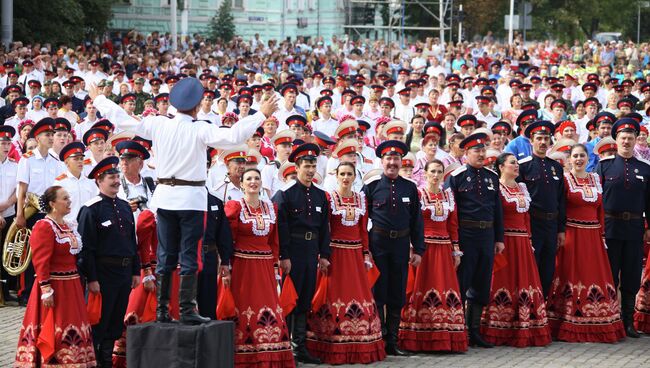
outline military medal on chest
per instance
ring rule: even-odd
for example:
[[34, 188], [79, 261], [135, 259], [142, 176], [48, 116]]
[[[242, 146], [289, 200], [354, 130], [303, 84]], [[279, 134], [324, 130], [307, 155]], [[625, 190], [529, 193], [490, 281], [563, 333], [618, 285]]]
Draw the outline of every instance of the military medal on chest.
[[557, 176], [557, 174], [554, 165], [553, 167], [552, 165], [551, 170], [553, 176]]

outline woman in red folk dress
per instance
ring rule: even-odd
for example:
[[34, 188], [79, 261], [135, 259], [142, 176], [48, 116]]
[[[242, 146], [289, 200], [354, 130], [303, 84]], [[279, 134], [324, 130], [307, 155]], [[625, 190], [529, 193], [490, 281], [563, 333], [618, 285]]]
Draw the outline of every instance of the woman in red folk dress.
[[370, 363], [383, 360], [386, 356], [377, 309], [368, 280], [367, 271], [369, 267], [373, 267], [368, 249], [367, 224], [368, 220], [367, 205], [364, 194], [353, 192], [352, 187], [357, 173], [352, 163], [341, 163], [336, 170], [338, 189], [327, 194], [330, 205], [331, 246], [332, 252], [327, 276], [329, 280], [324, 304], [317, 310], [311, 311], [307, 336], [307, 349], [326, 364], [337, 364]]
[[640, 289], [636, 297], [634, 319], [635, 329], [646, 334], [650, 334], [650, 262], [648, 262], [648, 254], [647, 250], [649, 245], [645, 243], [646, 251], [645, 267], [643, 272]]
[[612, 277], [604, 240], [604, 211], [602, 205], [602, 190], [600, 179], [597, 174], [584, 171], [589, 158], [584, 145], [578, 144], [572, 147], [569, 158], [572, 168], [570, 172], [564, 174], [566, 199], [566, 239], [564, 245], [558, 249], [555, 275], [547, 303], [549, 321], [553, 337], [563, 341], [574, 342], [603, 342], [612, 343], [623, 339], [626, 335], [620, 316], [620, 308]]
[[399, 330], [399, 344], [401, 349], [412, 351], [445, 351], [466, 352], [468, 343], [462, 303], [455, 269], [460, 262], [461, 253], [458, 246], [458, 223], [455, 203], [452, 191], [441, 189], [444, 167], [441, 161], [434, 159], [423, 167], [426, 180], [426, 188], [420, 188], [420, 199], [424, 223], [424, 240], [427, 247], [420, 264], [416, 270], [413, 291], [403, 310]]
[[36, 274], [36, 279], [40, 287], [33, 288], [27, 305], [19, 338], [14, 367], [24, 368], [35, 367], [87, 368], [96, 366], [91, 327], [88, 320], [84, 296], [76, 266], [76, 256], [82, 248], [81, 237], [62, 220], [71, 210], [70, 195], [61, 186], [54, 186], [47, 189], [41, 198], [41, 206], [47, 214], [45, 218], [37, 222], [32, 231], [30, 242], [33, 254], [32, 260]]
[[[259, 199], [259, 193], [262, 189], [260, 172], [254, 168], [249, 168], [243, 173], [241, 182], [244, 190], [244, 198], [226, 203], [225, 212], [232, 230], [234, 249], [230, 286], [235, 304], [235, 366], [240, 367], [295, 367], [287, 326], [279, 302], [277, 283], [273, 266], [278, 257], [278, 239], [276, 223], [277, 211], [271, 201]], [[228, 287], [228, 281], [224, 279], [224, 284]]]
[[[115, 341], [113, 352], [113, 368], [126, 368], [126, 326], [153, 321], [156, 319], [155, 311], [157, 303], [156, 297], [155, 280], [153, 273], [155, 269], [156, 253], [157, 248], [156, 221], [154, 213], [150, 210], [143, 210], [137, 218], [136, 231], [138, 247], [138, 252], [142, 266], [141, 277], [142, 282], [139, 286], [131, 291], [127, 308], [124, 319], [124, 330], [121, 338]], [[179, 320], [178, 287], [172, 287], [169, 310], [173, 319]], [[172, 275], [172, 284], [178, 286], [178, 271]]]
[[514, 181], [519, 176], [519, 167], [516, 157], [509, 153], [503, 153], [497, 159], [495, 165], [500, 177], [500, 188], [505, 230], [504, 251], [498, 256], [505, 260], [505, 266], [493, 271], [491, 299], [482, 317], [481, 333], [487, 341], [495, 345], [507, 345], [516, 347], [543, 346], [550, 344], [551, 339], [546, 310], [546, 306], [533, 250], [530, 239], [531, 233], [528, 211], [531, 200], [525, 184]]

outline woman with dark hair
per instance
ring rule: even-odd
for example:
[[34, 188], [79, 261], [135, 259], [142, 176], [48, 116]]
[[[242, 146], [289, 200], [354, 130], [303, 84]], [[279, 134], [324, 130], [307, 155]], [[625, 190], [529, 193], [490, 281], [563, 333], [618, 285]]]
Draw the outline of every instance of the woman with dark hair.
[[61, 186], [52, 186], [45, 191], [40, 200], [41, 206], [47, 216], [35, 224], [31, 235], [32, 259], [39, 287], [32, 288], [20, 332], [14, 366], [20, 367], [46, 366], [51, 367], [95, 367], [96, 363], [91, 328], [87, 315], [84, 294], [77, 271], [76, 256], [82, 248], [81, 237], [65, 223], [64, 218], [71, 210], [71, 202], [69, 194]]
[[531, 200], [525, 184], [516, 182], [519, 172], [519, 163], [512, 153], [503, 153], [496, 158], [495, 167], [500, 178], [500, 189], [503, 212], [505, 248], [501, 255], [497, 255], [503, 262], [504, 266], [493, 268], [491, 299], [484, 311], [482, 318], [481, 333], [487, 341], [495, 345], [505, 345], [517, 347], [544, 346], [552, 343], [546, 313], [546, 306], [531, 242], [531, 232], [528, 212]]
[[355, 165], [349, 162], [341, 162], [336, 169], [337, 189], [326, 194], [330, 204], [331, 252], [325, 303], [310, 314], [307, 347], [310, 352], [327, 364], [348, 364], [361, 363], [366, 364], [382, 360], [386, 357], [378, 312], [367, 276], [367, 270], [374, 266], [368, 248], [368, 219], [367, 202], [363, 192], [354, 192], [352, 188], [356, 175]]
[[225, 212], [231, 228], [234, 248], [234, 255], [231, 263], [232, 267], [230, 278], [225, 275], [221, 276], [224, 287], [229, 287], [233, 295], [236, 313], [235, 319], [235, 365], [240, 366], [277, 367], [295, 367], [286, 323], [279, 302], [276, 277], [273, 266], [279, 256], [279, 246], [276, 224], [277, 210], [271, 201], [261, 199], [259, 194], [262, 189], [261, 174], [255, 167], [244, 170], [241, 179], [241, 186], [245, 196], [241, 199], [228, 201], [225, 206]]
[[424, 222], [424, 240], [427, 247], [420, 264], [416, 270], [413, 289], [407, 296], [407, 302], [402, 311], [399, 333], [399, 348], [412, 351], [444, 351], [463, 352], [467, 350], [467, 337], [462, 303], [455, 268], [459, 265], [462, 254], [459, 249], [458, 240], [458, 224], [456, 207], [453, 194], [450, 190], [442, 190], [444, 167], [441, 161], [434, 159], [424, 166], [427, 187], [419, 188], [420, 201]]
[[585, 171], [589, 155], [584, 145], [576, 144], [571, 148], [569, 159], [572, 169], [564, 174], [566, 201], [566, 239], [564, 245], [558, 249], [557, 253], [555, 274], [548, 300], [548, 315], [553, 337], [559, 340], [571, 342], [603, 342], [612, 343], [624, 339], [626, 335], [621, 319], [619, 302], [613, 280], [604, 238], [604, 216], [601, 180], [598, 174]]
[[425, 118], [420, 115], [416, 115], [411, 119], [410, 126], [410, 131], [406, 135], [405, 142], [410, 151], [415, 155], [421, 148], [421, 144], [423, 137], [423, 128], [425, 124]]

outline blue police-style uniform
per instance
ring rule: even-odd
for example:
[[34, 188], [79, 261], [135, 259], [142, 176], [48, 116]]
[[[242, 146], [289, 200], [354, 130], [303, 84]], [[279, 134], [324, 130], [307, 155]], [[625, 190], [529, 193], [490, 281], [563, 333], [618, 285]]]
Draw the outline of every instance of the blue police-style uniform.
[[137, 250], [134, 219], [129, 203], [117, 197], [113, 198], [100, 193], [81, 207], [78, 217], [78, 230], [82, 238], [83, 248], [79, 254], [78, 263], [79, 269], [88, 282], [99, 281], [102, 298], [101, 317], [99, 324], [93, 326], [93, 339], [98, 355], [98, 359], [104, 364], [111, 361], [113, 342], [121, 336], [124, 325], [123, 321], [131, 291], [132, 277], [140, 275], [140, 262]]
[[[519, 161], [519, 176], [516, 181], [525, 183], [531, 197], [531, 202], [529, 211], [531, 226], [532, 243], [544, 294], [548, 295], [554, 274], [558, 233], [565, 233], [566, 211], [566, 196], [564, 188], [563, 171], [562, 165], [553, 159], [533, 155], [529, 157]], [[540, 134], [553, 135], [554, 125], [547, 121], [537, 121], [526, 128], [525, 134], [530, 137], [534, 134]]]
[[[641, 274], [643, 265], [643, 239], [645, 223], [650, 221], [650, 163], [634, 157], [625, 158], [617, 154], [600, 161], [596, 169], [602, 183], [603, 191], [603, 203], [605, 215], [605, 233], [608, 255], [614, 281], [616, 288], [620, 283], [622, 317], [628, 336], [632, 333], [637, 335], [633, 327], [633, 320], [635, 297], [640, 287]], [[638, 133], [639, 129], [638, 123], [632, 119], [622, 118], [612, 127], [612, 135], [615, 139], [618, 132], [630, 129]]]
[[508, 143], [504, 149], [504, 152], [511, 153], [519, 160], [528, 157], [532, 155], [532, 146], [529, 139], [523, 136], [518, 136]]
[[588, 163], [586, 167], [586, 171], [590, 172], [594, 172], [599, 161], [599, 155], [594, 152], [594, 148], [602, 138], [600, 137], [596, 137], [590, 141], [585, 143], [585, 147], [587, 148], [587, 152], [589, 157]]
[[[329, 203], [326, 197], [325, 191], [313, 184], [305, 185], [297, 179], [288, 183], [273, 196], [272, 200], [278, 208], [277, 225], [279, 237], [279, 260], [291, 260], [291, 266], [289, 274], [294, 284], [298, 297], [296, 305], [289, 320], [292, 332], [292, 342], [294, 346], [294, 353], [299, 361], [314, 363], [319, 361], [308, 353], [305, 346], [306, 338], [306, 325], [307, 313], [311, 308], [311, 302], [315, 291], [319, 257], [327, 259], [330, 257]], [[304, 160], [315, 161], [320, 152], [318, 146], [308, 142], [296, 148], [289, 157], [289, 162]]]
[[[459, 235], [459, 242], [460, 248], [463, 253], [457, 273], [462, 300], [467, 301], [466, 314], [466, 323], [468, 328], [470, 344], [485, 347], [494, 347], [480, 337], [480, 322], [483, 309], [489, 302], [495, 247], [495, 242], [504, 242], [503, 211], [499, 191], [499, 178], [496, 173], [484, 167], [475, 167], [465, 164], [452, 172], [445, 182], [445, 187], [451, 189], [456, 200], [458, 211]], [[488, 136], [484, 133], [475, 133], [462, 140], [460, 147], [466, 149], [483, 148]]]
[[[402, 177], [390, 178], [383, 174], [366, 182], [362, 189], [368, 201], [369, 217], [372, 223], [369, 239], [369, 248], [380, 275], [374, 286], [373, 293], [385, 334], [387, 353], [395, 355], [400, 317], [400, 312], [405, 303], [407, 279], [411, 245], [414, 253], [421, 255], [425, 252], [424, 239], [424, 228], [417, 187], [414, 182]], [[399, 141], [385, 141], [376, 148], [377, 158], [390, 154], [398, 154], [403, 157], [408, 151], [407, 145]]]
[[231, 231], [225, 214], [223, 202], [212, 194], [208, 194], [208, 209], [206, 218], [206, 222], [202, 245], [202, 253], [203, 267], [198, 276], [197, 293], [197, 303], [200, 314], [214, 320], [216, 319], [218, 265], [219, 263], [218, 254], [222, 265], [230, 265], [230, 261], [233, 253], [233, 243]]

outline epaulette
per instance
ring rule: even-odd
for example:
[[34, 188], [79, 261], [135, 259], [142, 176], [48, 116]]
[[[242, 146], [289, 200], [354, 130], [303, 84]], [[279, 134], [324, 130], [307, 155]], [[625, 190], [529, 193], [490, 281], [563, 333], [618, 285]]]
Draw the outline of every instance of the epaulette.
[[484, 167], [484, 168], [498, 177], [499, 175], [493, 170], [487, 167]]
[[22, 157], [27, 158], [28, 158], [34, 155], [33, 151], [31, 150], [22, 155]]
[[62, 174], [56, 177], [55, 180], [62, 180], [66, 178], [67, 178], [67, 174], [66, 173], [62, 173]]
[[317, 183], [312, 182], [312, 185], [317, 188], [324, 191], [326, 190], [319, 184], [315, 184]]
[[452, 176], [456, 176], [461, 173], [467, 170], [467, 169], [466, 165], [463, 165], [454, 170], [451, 174]]
[[367, 164], [372, 164], [374, 163], [373, 160], [369, 159], [364, 157], [363, 162]]
[[92, 164], [92, 160], [89, 158], [85, 158], [87, 159], [84, 159], [83, 163], [84, 165], [88, 165]]
[[610, 160], [615, 158], [615, 155], [611, 155], [613, 156], [610, 156], [602, 158], [599, 159], [599, 162]]
[[97, 203], [102, 200], [102, 197], [98, 195], [96, 196], [95, 196], [86, 202], [85, 201], [84, 206], [89, 207], [94, 204]]
[[[645, 163], [645, 164], [650, 166], [650, 162], [644, 159], [640, 158], [637, 157], [638, 161]], [[611, 157], [613, 157], [612, 155]]]
[[417, 182], [411, 178], [403, 177], [402, 178], [411, 182], [417, 186]]
[[364, 182], [365, 185], [367, 185], [380, 179], [381, 177], [381, 175], [377, 175], [370, 178], [365, 181]]
[[522, 164], [528, 162], [532, 160], [532, 155], [527, 157], [526, 157], [517, 161], [519, 162], [517, 163]]
[[296, 182], [296, 180], [292, 180], [288, 182], [279, 190], [284, 191], [285, 191], [292, 187]]
[[17, 162], [14, 158], [10, 157], [8, 157], [8, 160], [11, 162], [17, 163]]

